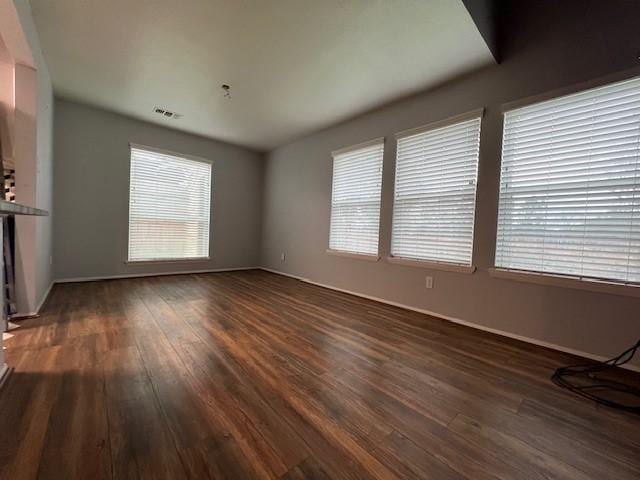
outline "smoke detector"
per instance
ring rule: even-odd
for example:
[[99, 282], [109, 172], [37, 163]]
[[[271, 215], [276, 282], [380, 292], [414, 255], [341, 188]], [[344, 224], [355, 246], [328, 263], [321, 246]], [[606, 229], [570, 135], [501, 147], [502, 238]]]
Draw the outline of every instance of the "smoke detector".
[[178, 119], [182, 118], [184, 116], [183, 115], [166, 109], [161, 107], [160, 107], [155, 106], [153, 110], [154, 112], [167, 118]]

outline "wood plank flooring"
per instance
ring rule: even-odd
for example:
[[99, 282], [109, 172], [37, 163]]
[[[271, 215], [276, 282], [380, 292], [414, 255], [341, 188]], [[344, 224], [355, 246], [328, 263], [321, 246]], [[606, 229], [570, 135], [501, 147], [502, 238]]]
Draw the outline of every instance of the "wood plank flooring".
[[[56, 285], [42, 317], [23, 321], [6, 344], [8, 361], [16, 370], [0, 394], [0, 477], [4, 479], [285, 479], [440, 479], [447, 480], [544, 479], [640, 479], [640, 417], [595, 406], [552, 385], [548, 378], [556, 366], [577, 362], [577, 358], [261, 271], [245, 271]], [[627, 381], [639, 383], [637, 374], [618, 372]]]

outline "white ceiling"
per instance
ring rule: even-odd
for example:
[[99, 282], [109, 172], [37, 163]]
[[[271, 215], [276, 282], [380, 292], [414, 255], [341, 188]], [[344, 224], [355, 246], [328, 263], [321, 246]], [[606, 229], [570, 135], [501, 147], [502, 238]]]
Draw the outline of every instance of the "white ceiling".
[[[42, 48], [58, 95], [182, 130], [263, 150], [273, 148], [308, 133], [495, 61], [461, 0], [30, 0]], [[166, 119], [151, 111], [157, 105], [185, 115], [180, 120]], [[221, 84], [231, 84], [232, 99], [224, 99]]]

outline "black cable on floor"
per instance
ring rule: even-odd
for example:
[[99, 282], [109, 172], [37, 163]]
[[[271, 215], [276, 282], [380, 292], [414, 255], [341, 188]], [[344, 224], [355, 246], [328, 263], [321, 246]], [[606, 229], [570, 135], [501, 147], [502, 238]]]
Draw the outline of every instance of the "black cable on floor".
[[640, 414], [640, 389], [614, 380], [603, 378], [602, 374], [630, 361], [640, 347], [640, 339], [636, 344], [612, 359], [594, 364], [568, 366], [557, 369], [552, 376], [553, 382], [557, 385], [598, 403], [614, 408]]

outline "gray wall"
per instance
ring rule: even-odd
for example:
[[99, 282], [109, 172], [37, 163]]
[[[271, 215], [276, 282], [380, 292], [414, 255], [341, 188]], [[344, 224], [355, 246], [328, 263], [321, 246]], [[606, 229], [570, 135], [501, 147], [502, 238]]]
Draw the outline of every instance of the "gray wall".
[[[518, 282], [490, 277], [487, 269], [492, 265], [495, 239], [502, 124], [501, 104], [638, 66], [640, 3], [631, 1], [545, 1], [517, 2], [517, 11], [504, 13], [503, 23], [510, 28], [502, 36], [502, 63], [420, 95], [393, 104], [299, 140], [269, 153], [265, 168], [262, 261], [263, 266], [329, 285], [381, 298], [529, 338], [597, 355], [609, 356], [625, 348], [640, 336], [640, 299]], [[377, 137], [386, 136], [381, 222], [380, 251], [383, 258], [389, 254], [392, 211], [395, 146], [393, 135], [397, 132], [482, 107], [487, 107], [482, 126], [474, 256], [478, 271], [470, 275], [395, 265], [381, 261], [377, 263], [327, 255], [329, 228], [332, 164], [330, 151]], [[424, 289], [425, 274], [434, 276], [434, 290]], [[286, 261], [280, 261], [280, 252], [286, 252]]]
[[37, 206], [50, 212], [50, 216], [35, 218], [36, 226], [36, 297], [35, 310], [45, 299], [53, 280], [53, 224], [54, 220], [53, 203], [53, 113], [54, 103], [52, 85], [43, 60], [42, 67], [37, 70], [37, 112], [37, 184], [36, 188]]
[[[56, 99], [54, 128], [55, 150], [54, 180], [55, 184], [54, 205], [56, 216], [54, 228], [54, 273], [56, 279], [242, 267], [252, 267], [258, 265], [259, 255], [263, 163], [261, 154], [239, 147], [164, 128], [116, 114], [70, 102]], [[137, 265], [127, 264], [129, 160], [129, 142], [198, 156], [213, 160], [213, 177], [211, 231], [211, 261]]]

